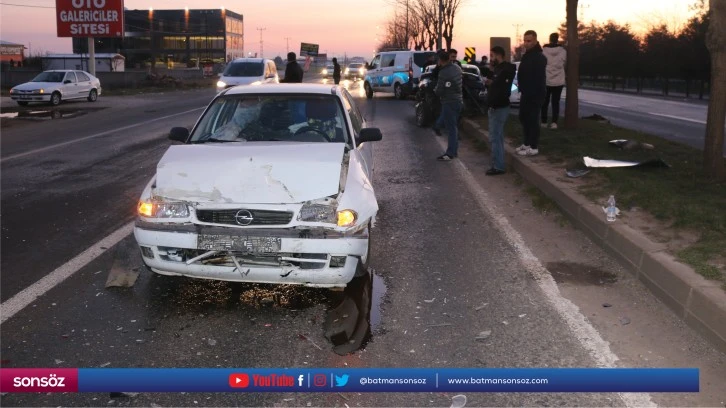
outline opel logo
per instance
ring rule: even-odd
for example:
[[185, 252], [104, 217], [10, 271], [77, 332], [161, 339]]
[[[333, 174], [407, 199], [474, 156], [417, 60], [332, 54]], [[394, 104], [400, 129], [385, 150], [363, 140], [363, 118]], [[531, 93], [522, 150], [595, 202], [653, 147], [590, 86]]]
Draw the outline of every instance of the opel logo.
[[251, 212], [247, 210], [239, 210], [235, 215], [235, 220], [239, 225], [244, 226], [250, 225], [253, 221], [254, 218]]

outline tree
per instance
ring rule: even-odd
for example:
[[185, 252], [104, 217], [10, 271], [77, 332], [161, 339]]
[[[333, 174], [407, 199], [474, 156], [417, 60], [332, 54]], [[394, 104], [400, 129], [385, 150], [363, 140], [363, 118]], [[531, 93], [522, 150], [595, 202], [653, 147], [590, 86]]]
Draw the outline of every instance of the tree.
[[578, 97], [579, 77], [579, 46], [577, 13], [578, 9], [578, 0], [566, 0], [567, 38], [566, 97], [565, 116], [565, 122], [564, 124], [566, 129], [576, 129], [579, 115], [579, 101]]
[[[391, 0], [388, 2], [394, 6], [394, 13], [385, 24], [385, 31], [384, 38], [380, 41], [379, 48], [384, 47], [408, 48], [409, 44], [413, 44], [414, 48], [418, 50], [435, 50], [439, 30], [446, 42], [446, 48], [450, 48], [453, 42], [455, 18], [458, 10], [465, 0]], [[439, 1], [443, 4], [442, 26], [440, 31], [439, 27]]]
[[444, 6], [443, 17], [443, 23], [442, 36], [446, 42], [446, 49], [451, 49], [452, 47], [454, 27], [456, 13], [464, 0], [442, 0]]
[[709, 105], [708, 109], [704, 150], [704, 170], [707, 175], [718, 181], [726, 181], [726, 164], [723, 157], [724, 135], [724, 127], [726, 123], [726, 0], [710, 0], [710, 20], [707, 33], [706, 44], [711, 55], [711, 83]]

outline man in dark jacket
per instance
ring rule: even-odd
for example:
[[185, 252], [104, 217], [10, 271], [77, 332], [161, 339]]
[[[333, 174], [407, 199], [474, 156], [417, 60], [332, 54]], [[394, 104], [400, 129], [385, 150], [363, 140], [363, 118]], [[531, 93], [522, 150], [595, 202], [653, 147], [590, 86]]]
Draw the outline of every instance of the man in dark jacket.
[[485, 81], [489, 88], [488, 99], [489, 110], [488, 114], [489, 136], [491, 142], [492, 148], [491, 168], [486, 171], [486, 175], [497, 175], [504, 174], [506, 169], [504, 161], [504, 150], [503, 137], [504, 127], [510, 111], [510, 98], [512, 83], [516, 73], [516, 69], [515, 65], [505, 61], [505, 51], [501, 46], [496, 46], [491, 49], [493, 73], [492, 78]]
[[339, 64], [338, 63], [337, 58], [334, 57], [332, 60], [334, 68], [333, 73], [333, 77], [335, 85], [339, 84], [341, 77], [341, 68]]
[[286, 55], [288, 60], [285, 72], [285, 77], [279, 82], [290, 83], [303, 83], [303, 70], [297, 62], [297, 58], [295, 52], [290, 52]]
[[439, 161], [449, 161], [456, 157], [458, 153], [458, 120], [461, 110], [463, 102], [462, 89], [462, 71], [459, 66], [450, 62], [450, 53], [441, 53], [439, 56], [441, 69], [438, 74], [438, 78], [434, 93], [439, 97], [441, 104], [441, 118], [448, 132], [448, 146], [446, 152], [437, 158]]
[[536, 31], [529, 30], [524, 33], [523, 44], [526, 51], [520, 62], [518, 77], [518, 85], [521, 95], [519, 114], [519, 118], [523, 128], [524, 137], [523, 144], [516, 149], [517, 155], [528, 156], [538, 155], [538, 144], [540, 133], [540, 116], [546, 93], [546, 70], [547, 60], [538, 41]]

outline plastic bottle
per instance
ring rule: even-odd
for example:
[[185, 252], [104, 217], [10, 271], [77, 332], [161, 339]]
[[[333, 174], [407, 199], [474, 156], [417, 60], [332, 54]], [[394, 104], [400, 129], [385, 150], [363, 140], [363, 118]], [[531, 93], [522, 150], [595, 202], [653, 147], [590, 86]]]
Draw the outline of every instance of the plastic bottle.
[[607, 202], [606, 214], [606, 218], [608, 222], [612, 222], [616, 221], [616, 217], [617, 213], [616, 203], [614, 195], [610, 195], [610, 196]]

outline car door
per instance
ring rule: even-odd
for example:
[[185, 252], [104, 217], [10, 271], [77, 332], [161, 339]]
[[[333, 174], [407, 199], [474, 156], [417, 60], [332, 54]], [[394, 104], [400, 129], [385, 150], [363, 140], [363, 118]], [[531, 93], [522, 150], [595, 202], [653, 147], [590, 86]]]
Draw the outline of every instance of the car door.
[[373, 89], [376, 90], [379, 82], [380, 66], [381, 55], [377, 55], [370, 64], [370, 68], [367, 74], [369, 81], [368, 81]]
[[75, 72], [77, 78], [78, 84], [78, 89], [79, 97], [87, 97], [90, 93], [90, 92], [93, 87], [90, 77], [80, 70]]
[[78, 98], [78, 85], [76, 76], [73, 71], [68, 71], [65, 76], [61, 88], [62, 99], [71, 99]]
[[393, 82], [395, 70], [395, 62], [396, 54], [392, 53], [390, 54], [382, 54], [381, 61], [379, 89], [378, 90], [386, 92], [393, 92]]
[[[343, 90], [343, 98], [344, 106], [350, 119], [354, 134], [354, 138], [357, 139], [361, 129], [365, 127], [366, 123], [364, 117], [362, 116], [353, 99], [347, 90]], [[368, 142], [359, 144], [355, 149], [358, 153], [369, 181], [372, 177], [373, 169], [373, 157], [372, 144]]]

